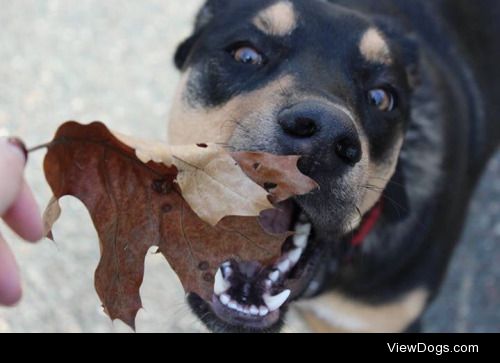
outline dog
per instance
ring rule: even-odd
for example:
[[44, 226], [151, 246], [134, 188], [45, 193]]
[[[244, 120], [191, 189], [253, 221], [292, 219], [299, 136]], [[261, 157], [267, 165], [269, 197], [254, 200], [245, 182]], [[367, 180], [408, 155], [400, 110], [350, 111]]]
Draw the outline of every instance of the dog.
[[284, 155], [300, 155], [299, 169], [319, 183], [320, 189], [283, 204], [274, 215], [262, 216], [262, 224], [285, 224], [296, 233], [284, 244], [282, 256], [272, 268], [236, 259], [223, 263], [215, 276], [213, 300], [207, 302], [192, 293], [186, 298], [193, 311], [212, 332], [276, 332], [282, 329], [290, 305], [310, 332], [399, 332], [420, 331], [420, 317], [437, 294], [461, 231], [473, 189], [500, 139], [500, 101], [500, 44], [496, 38], [500, 16], [500, 3], [495, 0], [468, 1], [464, 0], [328, 0], [208, 0], [199, 12], [193, 34], [179, 46], [174, 61], [182, 75], [172, 111], [169, 137], [173, 144], [215, 142], [233, 151], [258, 151]]

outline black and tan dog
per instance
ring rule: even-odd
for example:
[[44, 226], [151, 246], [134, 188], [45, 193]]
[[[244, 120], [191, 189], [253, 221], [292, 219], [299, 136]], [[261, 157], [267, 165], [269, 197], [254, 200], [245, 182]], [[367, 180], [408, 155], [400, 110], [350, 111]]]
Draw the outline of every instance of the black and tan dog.
[[192, 294], [188, 299], [194, 311], [212, 331], [279, 331], [291, 301], [313, 331], [398, 332], [416, 328], [420, 317], [437, 292], [462, 227], [469, 200], [477, 180], [500, 138], [500, 43], [497, 39], [500, 4], [497, 0], [377, 0], [209, 0], [199, 13], [194, 34], [179, 47], [175, 60], [183, 75], [172, 117], [170, 140], [174, 143], [217, 141], [232, 149], [265, 151], [279, 154], [303, 156], [299, 167], [320, 184], [320, 190], [283, 205], [279, 214], [263, 217], [263, 223], [287, 225], [297, 233], [287, 241], [281, 258], [272, 269], [263, 269], [255, 263], [230, 261], [221, 266], [215, 280], [213, 301], [204, 301]]

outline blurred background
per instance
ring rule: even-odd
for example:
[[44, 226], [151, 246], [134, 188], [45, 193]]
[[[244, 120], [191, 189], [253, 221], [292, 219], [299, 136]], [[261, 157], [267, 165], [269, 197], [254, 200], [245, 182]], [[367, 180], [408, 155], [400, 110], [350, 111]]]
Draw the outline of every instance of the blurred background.
[[[113, 129], [142, 137], [159, 138], [166, 136], [166, 122], [178, 75], [171, 62], [175, 47], [189, 33], [194, 15], [203, 0], [105, 0], [0, 0], [0, 134], [7, 132], [21, 136], [30, 147], [50, 140], [60, 123], [70, 119], [86, 122], [102, 120]], [[122, 322], [111, 322], [103, 313], [93, 286], [93, 273], [99, 259], [97, 238], [87, 212], [79, 202], [65, 199], [62, 204], [64, 214], [53, 231], [57, 242], [45, 241], [33, 246], [22, 242], [1, 225], [2, 230], [17, 255], [24, 279], [25, 295], [20, 305], [14, 308], [0, 308], [0, 332], [130, 332]], [[425, 317], [425, 332], [500, 332], [500, 154], [491, 163], [473, 202], [466, 230], [439, 298]], [[205, 331], [184, 303], [182, 289], [163, 257], [151, 254], [147, 257], [145, 279], [141, 292], [145, 309], [138, 314], [137, 327], [138, 332], [196, 332]], [[42, 174], [43, 151], [30, 156], [27, 175], [41, 206], [45, 206], [51, 194]], [[292, 313], [288, 331], [301, 330]]]

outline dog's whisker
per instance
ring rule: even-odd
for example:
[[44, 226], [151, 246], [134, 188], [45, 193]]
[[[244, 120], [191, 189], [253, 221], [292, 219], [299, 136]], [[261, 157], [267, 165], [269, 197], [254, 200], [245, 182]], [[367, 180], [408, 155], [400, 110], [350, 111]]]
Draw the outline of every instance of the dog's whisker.
[[402, 188], [406, 188], [404, 187], [406, 186], [401, 183], [395, 181], [391, 179], [387, 179], [379, 177], [370, 177], [373, 179], [379, 180], [384, 182], [388, 184], [391, 184]]

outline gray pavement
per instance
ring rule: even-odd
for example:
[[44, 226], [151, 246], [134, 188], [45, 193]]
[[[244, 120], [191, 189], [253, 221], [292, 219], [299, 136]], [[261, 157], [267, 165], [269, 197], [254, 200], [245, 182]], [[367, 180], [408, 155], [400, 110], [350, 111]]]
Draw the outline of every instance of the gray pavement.
[[[191, 19], [201, 0], [168, 1], [164, 0], [105, 0], [0, 0], [0, 127], [24, 138], [30, 146], [50, 140], [57, 126], [65, 120], [74, 119], [84, 122], [102, 120], [114, 129], [144, 137], [162, 138], [165, 134], [169, 105], [178, 79], [171, 60], [176, 44], [189, 33]], [[11, 309], [0, 308], [0, 332], [129, 332], [122, 322], [111, 323], [101, 310], [93, 285], [93, 273], [99, 258], [97, 240], [87, 213], [81, 204], [73, 200], [63, 200], [64, 214], [54, 231], [56, 243], [45, 241], [34, 246], [22, 242], [2, 227], [18, 257], [24, 278], [25, 296], [20, 305]], [[427, 331], [500, 331], [500, 264], [500, 154], [492, 163], [473, 204], [469, 224], [440, 298], [426, 317]], [[184, 331], [188, 332], [205, 331], [183, 303], [183, 292], [176, 278], [162, 257], [151, 254], [147, 257], [145, 282], [142, 291], [144, 309], [139, 313], [137, 327], [139, 332]], [[43, 153], [32, 155], [27, 172], [28, 180], [34, 187], [37, 198], [42, 205], [48, 201], [50, 194], [41, 169]], [[292, 315], [290, 331], [298, 330]]]

